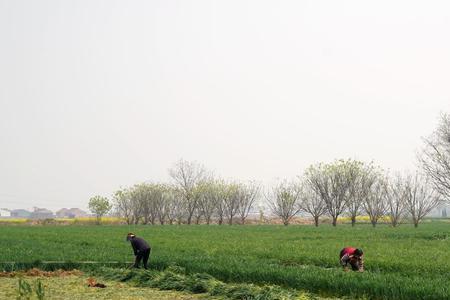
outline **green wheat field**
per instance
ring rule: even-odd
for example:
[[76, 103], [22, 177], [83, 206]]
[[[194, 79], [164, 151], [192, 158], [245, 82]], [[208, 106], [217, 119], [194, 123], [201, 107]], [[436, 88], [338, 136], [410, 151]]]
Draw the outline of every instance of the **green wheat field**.
[[[278, 226], [272, 225], [238, 226], [199, 225], [183, 226], [136, 226], [132, 225], [98, 226], [0, 226], [0, 270], [8, 271], [33, 267], [44, 269], [65, 268], [87, 269], [106, 278], [123, 282], [133, 280], [134, 284], [171, 290], [185, 290], [202, 293], [215, 289], [208, 286], [212, 282], [219, 282], [223, 285], [245, 286], [250, 289], [270, 286], [277, 290], [280, 299], [287, 298], [297, 293], [310, 293], [311, 297], [328, 297], [378, 299], [450, 299], [450, 224], [445, 221], [427, 222], [416, 228], [407, 223], [395, 229], [384, 225], [374, 228], [368, 225], [358, 225], [354, 227], [344, 224], [334, 227], [322, 225], [318, 228], [310, 226]], [[124, 239], [129, 230], [149, 241], [152, 247], [150, 271], [132, 271], [125, 268], [133, 259], [131, 247]], [[344, 272], [339, 265], [339, 250], [345, 246], [361, 247], [365, 253], [365, 273]], [[278, 297], [226, 296], [230, 290], [215, 294], [224, 298], [247, 299], [270, 299]], [[189, 288], [180, 283], [184, 280], [197, 283], [197, 288]]]

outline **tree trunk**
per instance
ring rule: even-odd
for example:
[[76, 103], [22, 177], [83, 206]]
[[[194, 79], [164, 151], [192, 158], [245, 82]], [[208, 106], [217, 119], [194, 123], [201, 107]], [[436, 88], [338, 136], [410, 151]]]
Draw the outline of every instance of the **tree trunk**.
[[352, 227], [354, 227], [356, 223], [356, 216], [352, 215], [354, 216], [351, 216], [351, 221]]
[[219, 225], [223, 225], [223, 218], [224, 217], [220, 216], [218, 222]]
[[337, 225], [337, 217], [332, 217], [332, 224], [335, 228]]
[[314, 216], [314, 219], [315, 227], [318, 227], [319, 225], [319, 216]]

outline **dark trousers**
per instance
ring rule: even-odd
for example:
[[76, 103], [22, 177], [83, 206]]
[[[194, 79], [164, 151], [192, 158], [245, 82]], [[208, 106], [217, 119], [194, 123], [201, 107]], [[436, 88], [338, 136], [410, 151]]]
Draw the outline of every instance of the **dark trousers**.
[[144, 268], [147, 269], [148, 267], [148, 262], [151, 250], [152, 249], [147, 249], [138, 252], [135, 257], [135, 261], [134, 266], [135, 268], [139, 268], [140, 261], [142, 260], [143, 262]]
[[360, 269], [360, 265], [359, 261], [355, 260], [354, 260], [350, 262], [350, 264], [352, 268], [353, 271], [358, 271]]

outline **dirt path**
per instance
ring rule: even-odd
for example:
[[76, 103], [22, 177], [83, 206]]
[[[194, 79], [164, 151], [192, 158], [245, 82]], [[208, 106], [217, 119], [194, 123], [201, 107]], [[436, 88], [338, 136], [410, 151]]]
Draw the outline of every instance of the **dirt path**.
[[[45, 287], [45, 299], [109, 299], [125, 299], [142, 300], [146, 299], [163, 300], [184, 300], [211, 299], [201, 295], [193, 295], [180, 292], [166, 291], [162, 291], [149, 288], [139, 288], [133, 287], [127, 284], [111, 281], [106, 281], [98, 280], [102, 283], [106, 285], [106, 288], [96, 288], [88, 287], [87, 280], [88, 276], [78, 275], [69, 275], [61, 277], [49, 276], [23, 276], [22, 278], [33, 287], [37, 279], [41, 280]], [[0, 277], [0, 299], [15, 299], [18, 295], [18, 283], [19, 277]], [[37, 299], [34, 294], [32, 299]]]

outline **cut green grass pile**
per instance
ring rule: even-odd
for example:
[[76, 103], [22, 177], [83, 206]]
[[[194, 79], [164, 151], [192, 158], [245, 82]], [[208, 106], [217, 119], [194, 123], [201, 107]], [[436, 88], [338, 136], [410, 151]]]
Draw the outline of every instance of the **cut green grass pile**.
[[176, 266], [172, 266], [163, 271], [127, 269], [109, 268], [101, 268], [93, 272], [97, 275], [109, 280], [113, 280], [121, 282], [126, 282], [136, 286], [143, 287], [157, 288], [163, 290], [187, 291], [195, 294], [200, 293], [205, 293], [211, 296], [223, 299], [238, 300], [244, 299], [247, 300], [266, 300], [289, 299], [322, 299], [306, 293], [293, 290], [284, 289], [277, 286], [269, 286], [271, 285], [260, 286], [252, 284], [228, 284], [220, 281], [208, 274], [187, 274], [183, 268]]

